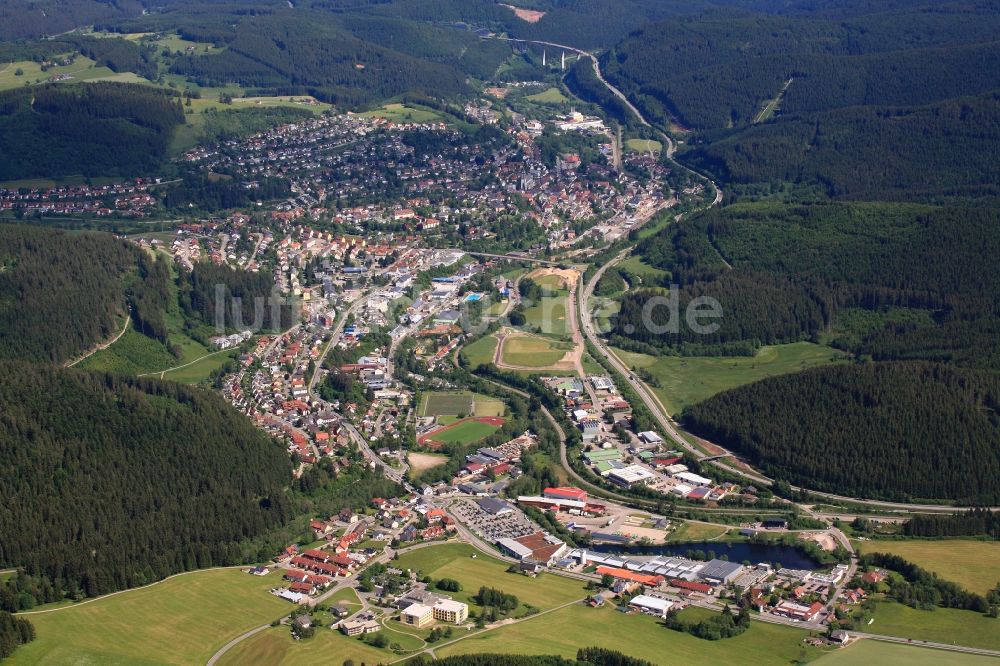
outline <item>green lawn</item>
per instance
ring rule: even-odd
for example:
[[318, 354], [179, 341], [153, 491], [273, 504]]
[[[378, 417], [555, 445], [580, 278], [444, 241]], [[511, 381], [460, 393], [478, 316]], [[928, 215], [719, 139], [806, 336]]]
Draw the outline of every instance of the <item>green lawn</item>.
[[473, 416], [504, 416], [506, 409], [503, 401], [486, 395], [476, 394], [468, 391], [450, 392], [438, 392], [433, 391], [423, 393], [418, 414], [423, 417], [434, 416], [455, 416], [460, 415]]
[[662, 143], [656, 140], [646, 139], [629, 139], [625, 141], [625, 149], [636, 152], [647, 153], [650, 151], [659, 152], [662, 148]]
[[714, 540], [719, 538], [726, 534], [729, 528], [722, 526], [697, 523], [683, 522], [677, 529], [670, 533], [667, 541], [674, 542], [696, 542]]
[[492, 334], [481, 338], [467, 345], [462, 350], [473, 369], [479, 365], [493, 362], [494, 357], [497, 345], [497, 340]]
[[507, 339], [504, 343], [502, 361], [507, 364], [535, 368], [544, 368], [559, 362], [570, 348], [569, 344], [535, 336], [519, 336]]
[[534, 579], [519, 574], [507, 573], [508, 563], [488, 556], [464, 543], [450, 543], [438, 546], [416, 549], [401, 555], [395, 565], [400, 568], [418, 570], [436, 580], [445, 577], [457, 580], [462, 584], [462, 591], [450, 594], [457, 599], [470, 603], [470, 610], [476, 610], [470, 599], [482, 585], [488, 585], [517, 596], [520, 602], [530, 604], [542, 609], [551, 608], [578, 599], [583, 599], [586, 593], [582, 582], [550, 574], [544, 574]]
[[476, 421], [465, 421], [441, 433], [433, 435], [430, 439], [447, 443], [468, 444], [476, 442], [483, 439], [498, 430], [498, 426]]
[[99, 351], [76, 365], [77, 368], [129, 374], [140, 374], [158, 368], [167, 368], [179, 362], [161, 343], [138, 332], [132, 326], [116, 343], [109, 347]]
[[671, 415], [678, 414], [686, 406], [700, 402], [722, 391], [772, 376], [790, 373], [837, 361], [843, 356], [833, 348], [806, 342], [762, 347], [754, 357], [683, 357], [665, 356], [657, 357], [615, 349], [616, 353], [628, 367], [645, 369], [659, 380], [660, 386], [652, 388]]
[[560, 290], [551, 295], [542, 297], [540, 301], [526, 308], [524, 312], [527, 324], [542, 333], [565, 338], [568, 337], [569, 329], [567, 318], [567, 291]]
[[234, 349], [209, 355], [188, 366], [162, 374], [162, 378], [186, 384], [198, 384], [208, 380], [211, 373], [232, 359], [238, 358], [239, 351]]
[[639, 277], [642, 281], [642, 285], [629, 285], [633, 288], [637, 286], [647, 286], [660, 284], [668, 272], [645, 263], [640, 256], [630, 256], [617, 264], [617, 267], [624, 269], [625, 273], [630, 273]]
[[1000, 542], [955, 539], [947, 540], [913, 540], [860, 541], [854, 543], [861, 552], [882, 552], [897, 555], [929, 571], [936, 573], [942, 578], [956, 583], [973, 592], [985, 594], [1000, 583]]
[[395, 656], [389, 649], [376, 649], [356, 638], [349, 638], [327, 627], [318, 627], [313, 638], [297, 642], [292, 638], [288, 627], [273, 627], [244, 640], [227, 653], [217, 662], [220, 666], [225, 665], [265, 664], [269, 666], [284, 664], [334, 664], [338, 666], [348, 659], [352, 659], [356, 664], [378, 664], [390, 662]]
[[1000, 620], [987, 617], [976, 612], [954, 609], [937, 608], [933, 610], [918, 610], [893, 601], [883, 601], [878, 603], [874, 615], [874, 622], [863, 627], [864, 632], [945, 643], [951, 643], [1000, 651]]
[[716, 641], [706, 641], [687, 634], [666, 629], [653, 617], [642, 615], [625, 615], [608, 606], [598, 609], [576, 604], [538, 617], [473, 636], [435, 649], [437, 657], [475, 653], [555, 654], [572, 659], [580, 647], [597, 646], [611, 648], [657, 664], [780, 664], [801, 663], [821, 655], [823, 651], [805, 645], [802, 641], [807, 632], [779, 625], [756, 623], [744, 634], [734, 638]]
[[398, 123], [405, 122], [419, 123], [440, 122], [446, 121], [443, 115], [431, 109], [394, 103], [360, 114], [364, 117], [375, 118], [381, 118]]
[[[74, 62], [70, 65], [53, 67], [42, 73], [41, 65], [32, 61], [22, 61], [0, 64], [0, 90], [4, 90], [22, 87], [27, 83], [47, 82], [52, 76], [63, 75], [73, 77], [65, 81], [69, 83], [96, 79], [102, 77], [115, 76], [114, 72], [106, 67], [97, 67], [94, 61], [84, 56], [78, 54]], [[20, 77], [15, 73], [19, 70], [23, 71]]]
[[203, 663], [226, 642], [252, 628], [269, 622], [290, 611], [291, 606], [266, 592], [279, 583], [281, 576], [277, 571], [265, 577], [251, 576], [237, 569], [201, 571], [174, 577], [152, 586], [102, 598], [56, 611], [26, 614], [36, 628], [37, 640], [18, 649], [11, 664], [182, 664]]
[[570, 101], [557, 87], [551, 87], [543, 91], [525, 97], [525, 99], [534, 102], [544, 104], [561, 105]]
[[907, 645], [889, 643], [872, 640], [860, 640], [844, 648], [829, 652], [815, 662], [817, 666], [980, 666], [996, 665], [997, 660], [991, 657], [936, 650]]
[[335, 593], [324, 602], [327, 605], [343, 604], [349, 606], [361, 606], [361, 602], [357, 594], [353, 588], [349, 587], [344, 587]]

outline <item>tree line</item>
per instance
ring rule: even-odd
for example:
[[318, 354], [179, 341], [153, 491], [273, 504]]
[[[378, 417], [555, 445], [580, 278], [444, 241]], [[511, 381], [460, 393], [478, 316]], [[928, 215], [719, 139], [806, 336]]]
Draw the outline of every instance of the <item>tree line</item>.
[[682, 422], [692, 432], [742, 454], [770, 476], [812, 489], [854, 496], [896, 500], [921, 499], [950, 499], [965, 503], [997, 503], [1000, 499], [1000, 428], [994, 416], [1000, 404], [1000, 384], [994, 374], [923, 362], [889, 362], [827, 366], [764, 380], [719, 394], [685, 410]]

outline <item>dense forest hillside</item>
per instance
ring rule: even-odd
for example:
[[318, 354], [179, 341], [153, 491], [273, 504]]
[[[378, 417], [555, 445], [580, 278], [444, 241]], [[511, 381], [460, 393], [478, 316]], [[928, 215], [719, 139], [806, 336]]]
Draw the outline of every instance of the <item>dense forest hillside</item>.
[[105, 234], [74, 233], [5, 224], [0, 227], [0, 358], [62, 363], [116, 334], [127, 311], [126, 276], [137, 271], [139, 252], [132, 246]]
[[685, 411], [684, 423], [691, 431], [740, 453], [770, 476], [809, 488], [847, 495], [888, 499], [939, 498], [994, 505], [1000, 500], [1000, 380], [995, 374], [924, 363], [892, 362], [824, 367], [765, 380], [717, 395]]
[[862, 10], [834, 17], [748, 13], [730, 10], [645, 26], [601, 57], [605, 73], [655, 117], [674, 116], [682, 123], [697, 130], [745, 125], [754, 120], [765, 101], [775, 98], [787, 80], [792, 79], [780, 107], [789, 112], [821, 111], [859, 105], [922, 105], [954, 97], [980, 94], [1000, 88], [996, 35], [1000, 33], [1000, 18], [994, 8], [961, 2], [947, 2], [948, 11], [918, 1], [898, 3], [905, 6], [876, 12]]
[[[983, 263], [1000, 254], [1000, 214], [993, 210], [894, 204], [841, 204], [788, 205], [758, 203], [709, 210], [641, 243], [637, 251], [649, 264], [669, 272], [662, 285], [678, 284], [681, 310], [696, 296], [716, 297], [724, 310], [718, 331], [702, 336], [682, 325], [676, 335], [659, 335], [643, 326], [642, 310], [656, 291], [640, 290], [625, 294], [615, 327], [617, 336], [666, 350], [693, 352], [707, 344], [710, 352], [749, 353], [758, 345], [814, 338], [833, 332], [835, 345], [880, 359], [929, 359], [987, 368], [999, 368], [1000, 346], [996, 333], [1000, 326], [1000, 278]], [[655, 322], [664, 324], [669, 310], [660, 307], [653, 312]]]
[[779, 192], [789, 187], [804, 189], [808, 195], [860, 200], [903, 200], [936, 203], [978, 203], [994, 205], [1000, 203], [1000, 166], [994, 156], [1000, 145], [1000, 95], [994, 94], [982, 97], [957, 99], [922, 107], [858, 107], [821, 113], [785, 116], [781, 120], [753, 126], [735, 132], [707, 136], [708, 140], [685, 157], [695, 166], [709, 170], [727, 182], [738, 183], [743, 194]]
[[[37, 601], [60, 599], [63, 591], [90, 596], [150, 582], [172, 573], [199, 567], [243, 563], [261, 555], [244, 551], [240, 543], [286, 521], [290, 514], [283, 491], [290, 478], [290, 463], [283, 449], [226, 404], [220, 397], [176, 384], [4, 361], [0, 366], [0, 484], [5, 500], [0, 507], [0, 566], [21, 566], [37, 580]], [[4, 598], [3, 607], [17, 602]]]
[[137, 16], [143, 12], [143, 3], [139, 0], [4, 0], [0, 5], [0, 40], [10, 40], [55, 35], [83, 26], [105, 21]]
[[91, 83], [80, 85], [51, 85], [0, 92], [0, 181], [40, 177], [55, 178], [72, 175], [99, 176], [126, 176], [145, 175], [156, 171], [164, 160], [173, 131], [185, 121], [179, 99], [167, 92], [146, 86], [114, 83]]

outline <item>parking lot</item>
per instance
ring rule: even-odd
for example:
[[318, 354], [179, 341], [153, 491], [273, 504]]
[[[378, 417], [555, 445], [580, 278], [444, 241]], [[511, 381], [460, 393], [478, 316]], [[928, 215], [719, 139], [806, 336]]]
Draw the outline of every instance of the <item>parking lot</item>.
[[456, 503], [453, 507], [454, 512], [460, 520], [481, 538], [491, 543], [503, 538], [515, 538], [536, 532], [538, 528], [529, 520], [525, 514], [515, 507], [513, 511], [499, 516], [487, 512], [480, 508], [474, 501], [464, 500]]

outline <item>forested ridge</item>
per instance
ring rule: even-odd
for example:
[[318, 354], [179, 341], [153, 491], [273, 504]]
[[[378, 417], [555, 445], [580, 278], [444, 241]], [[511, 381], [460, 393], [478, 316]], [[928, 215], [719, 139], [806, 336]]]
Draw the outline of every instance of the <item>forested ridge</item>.
[[116, 83], [88, 83], [79, 85], [52, 84], [0, 92], [0, 181], [30, 178], [57, 178], [72, 175], [99, 176], [134, 176], [155, 173], [166, 157], [168, 145], [174, 130], [185, 121], [179, 98], [166, 91], [146, 86]]
[[[755, 203], [709, 210], [641, 243], [636, 250], [649, 264], [669, 272], [661, 286], [678, 285], [681, 312], [696, 296], [710, 296], [721, 302], [723, 313], [717, 332], [702, 336], [681, 325], [677, 333], [663, 336], [645, 328], [641, 311], [657, 290], [634, 290], [624, 295], [614, 334], [668, 351], [709, 344], [716, 353], [721, 345], [757, 345], [816, 338], [842, 326], [842, 315], [855, 308], [873, 313], [873, 324], [855, 335], [834, 335], [837, 346], [882, 360], [923, 358], [999, 370], [1000, 346], [996, 333], [1000, 328], [1000, 277], [987, 266], [1000, 252], [1000, 213], [990, 209], [941, 207], [907, 204], [859, 204], [827, 203], [804, 205]], [[902, 309], [926, 315], [893, 319], [884, 313]], [[669, 310], [661, 307], [653, 311], [655, 323], [665, 323]]]
[[[244, 550], [243, 542], [285, 522], [292, 514], [283, 490], [290, 478], [290, 463], [282, 448], [227, 405], [221, 397], [173, 383], [92, 373], [13, 361], [1, 361], [0, 370], [0, 482], [5, 500], [0, 507], [0, 565], [21, 567], [36, 581], [38, 602], [62, 599], [64, 590], [69, 596], [90, 596], [151, 582], [170, 574], [194, 568], [245, 563], [264, 555]], [[6, 587], [0, 590], [4, 609], [18, 609], [14, 592]]]
[[764, 380], [717, 395], [684, 411], [683, 422], [691, 431], [745, 456], [768, 475], [808, 488], [852, 496], [899, 500], [914, 499], [950, 499], [968, 503], [1000, 504], [1000, 378], [995, 374], [921, 362], [893, 362], [829, 366]]
[[105, 234], [75, 233], [4, 224], [0, 229], [0, 358], [62, 363], [117, 333], [126, 312], [125, 280], [129, 272], [137, 270], [138, 249]]

